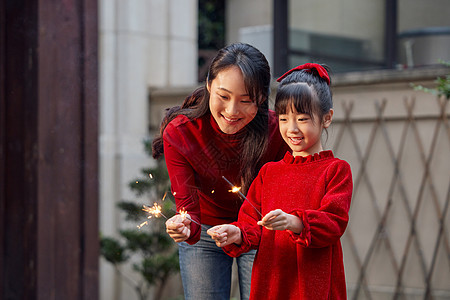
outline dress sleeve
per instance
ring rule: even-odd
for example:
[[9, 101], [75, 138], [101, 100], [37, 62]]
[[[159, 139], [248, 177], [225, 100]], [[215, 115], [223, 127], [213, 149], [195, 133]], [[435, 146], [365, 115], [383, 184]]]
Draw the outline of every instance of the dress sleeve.
[[247, 194], [247, 200], [244, 201], [240, 209], [237, 222], [231, 223], [241, 229], [242, 241], [241, 245], [232, 244], [222, 248], [229, 256], [236, 257], [253, 249], [257, 249], [259, 247], [262, 231], [262, 226], [257, 225], [257, 222], [262, 219], [259, 213], [261, 210], [261, 189], [263, 181], [263, 174], [266, 168], [263, 166], [258, 175], [252, 183]]
[[186, 242], [190, 244], [194, 244], [200, 240], [201, 227], [194, 222], [201, 224], [200, 217], [200, 209], [197, 186], [196, 188], [194, 171], [191, 165], [185, 157], [177, 150], [177, 146], [172, 142], [173, 139], [168, 137], [169, 133], [166, 136], [167, 128], [164, 134], [164, 139], [163, 143], [165, 160], [171, 184], [171, 191], [175, 198], [177, 212], [181, 209], [187, 211], [191, 218], [195, 221], [190, 223], [191, 234], [189, 238]]
[[303, 231], [299, 235], [289, 231], [291, 237], [295, 242], [300, 244], [305, 247], [319, 248], [328, 246], [337, 242], [343, 234], [347, 226], [348, 220], [348, 215], [352, 194], [353, 187], [351, 171], [349, 164], [342, 160], [337, 163], [332, 165], [327, 172], [326, 179], [327, 181], [325, 194], [321, 202], [319, 209], [315, 210], [297, 210], [290, 213], [296, 215], [302, 220], [304, 227]]

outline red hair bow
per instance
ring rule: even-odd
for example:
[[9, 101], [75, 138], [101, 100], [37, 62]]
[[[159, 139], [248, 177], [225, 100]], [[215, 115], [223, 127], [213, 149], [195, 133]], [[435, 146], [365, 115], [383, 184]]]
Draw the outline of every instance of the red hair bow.
[[302, 65], [301, 65], [294, 68], [290, 70], [277, 79], [277, 82], [279, 82], [283, 79], [288, 75], [294, 71], [301, 70], [306, 70], [310, 72], [314, 69], [316, 70], [321, 78], [325, 79], [329, 86], [330, 84], [330, 79], [328, 73], [325, 68], [318, 64], [314, 63], [307, 63]]

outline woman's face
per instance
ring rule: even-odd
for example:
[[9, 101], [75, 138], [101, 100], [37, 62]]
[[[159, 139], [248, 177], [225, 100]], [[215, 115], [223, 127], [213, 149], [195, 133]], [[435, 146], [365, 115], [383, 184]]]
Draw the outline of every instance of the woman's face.
[[208, 87], [208, 90], [210, 94], [209, 106], [211, 112], [221, 131], [227, 134], [234, 134], [251, 122], [256, 115], [258, 110], [256, 102], [252, 99], [251, 100], [244, 84], [244, 79], [241, 70], [235, 66], [231, 67], [221, 71]]

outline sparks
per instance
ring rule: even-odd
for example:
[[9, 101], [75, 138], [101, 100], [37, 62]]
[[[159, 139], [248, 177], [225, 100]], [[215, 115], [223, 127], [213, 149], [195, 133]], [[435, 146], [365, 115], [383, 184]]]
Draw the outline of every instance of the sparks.
[[[150, 215], [146, 218], [149, 219], [150, 219], [153, 217], [157, 218], [161, 216], [162, 216], [166, 219], [168, 218], [163, 214], [161, 210], [161, 206], [159, 205], [155, 202], [152, 207], [144, 205], [143, 206], [142, 210], [148, 213]], [[145, 221], [143, 222], [136, 227], [139, 228], [139, 229], [146, 225], [148, 225], [148, 221]]]
[[145, 225], [148, 225], [148, 221], [144, 221], [146, 222], [142, 222], [141, 224], [137, 225], [137, 228], [140, 229]]
[[187, 211], [183, 209], [180, 209], [179, 212], [180, 216], [184, 219], [187, 218]]
[[167, 192], [165, 192], [164, 197], [163, 195], [162, 201], [164, 201], [167, 194]]
[[240, 191], [241, 187], [239, 187], [233, 186], [231, 190], [230, 191], [234, 193], [236, 193]]
[[191, 221], [192, 222], [197, 223], [195, 224], [202, 225], [200, 224], [196, 221], [195, 221], [189, 217], [189, 216], [186, 210], [182, 209], [181, 208], [178, 212], [183, 219], [187, 219]]
[[242, 189], [239, 187], [234, 186], [225, 176], [222, 176], [222, 177], [231, 187], [231, 192], [236, 193], [245, 201], [246, 201], [255, 209], [258, 214], [262, 217], [262, 215], [260, 211], [254, 206], [240, 190]]
[[153, 179], [153, 175], [150, 173], [149, 175], [150, 179]]
[[158, 217], [162, 216], [167, 219], [167, 217], [163, 214], [161, 210], [161, 206], [159, 205], [155, 202], [152, 207], [151, 207], [144, 205], [142, 210], [150, 214], [148, 218], [150, 219], [152, 217], [158, 218]]
[[178, 212], [183, 219], [187, 219], [196, 224], [200, 226], [205, 230], [207, 230], [209, 229], [203, 226], [203, 225], [189, 217], [189, 216], [186, 210], [182, 209], [181, 208]]

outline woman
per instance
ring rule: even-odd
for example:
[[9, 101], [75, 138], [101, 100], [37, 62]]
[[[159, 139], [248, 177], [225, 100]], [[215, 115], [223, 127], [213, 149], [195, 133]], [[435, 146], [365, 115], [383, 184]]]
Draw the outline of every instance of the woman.
[[[271, 79], [269, 66], [263, 54], [255, 48], [247, 44], [237, 43], [221, 49], [211, 63], [204, 87], [198, 89], [185, 99], [183, 106], [170, 109], [161, 127], [161, 136], [154, 140], [153, 156], [157, 158], [164, 154], [171, 182], [171, 189], [176, 201], [177, 210], [185, 210], [188, 214], [188, 218], [182, 218], [179, 214], [166, 221], [166, 231], [179, 244], [180, 270], [186, 299], [229, 299], [230, 295], [232, 259], [216, 246], [206, 233], [207, 229], [216, 225], [236, 221], [242, 201], [237, 194], [230, 192], [228, 184], [223, 180], [222, 175], [235, 184], [241, 186], [241, 191], [245, 194], [262, 165], [267, 162], [281, 159], [288, 148], [279, 134], [277, 122], [274, 112], [268, 110], [268, 99]], [[251, 270], [255, 252], [250, 252], [238, 257], [237, 261], [241, 299], [249, 299]]]

